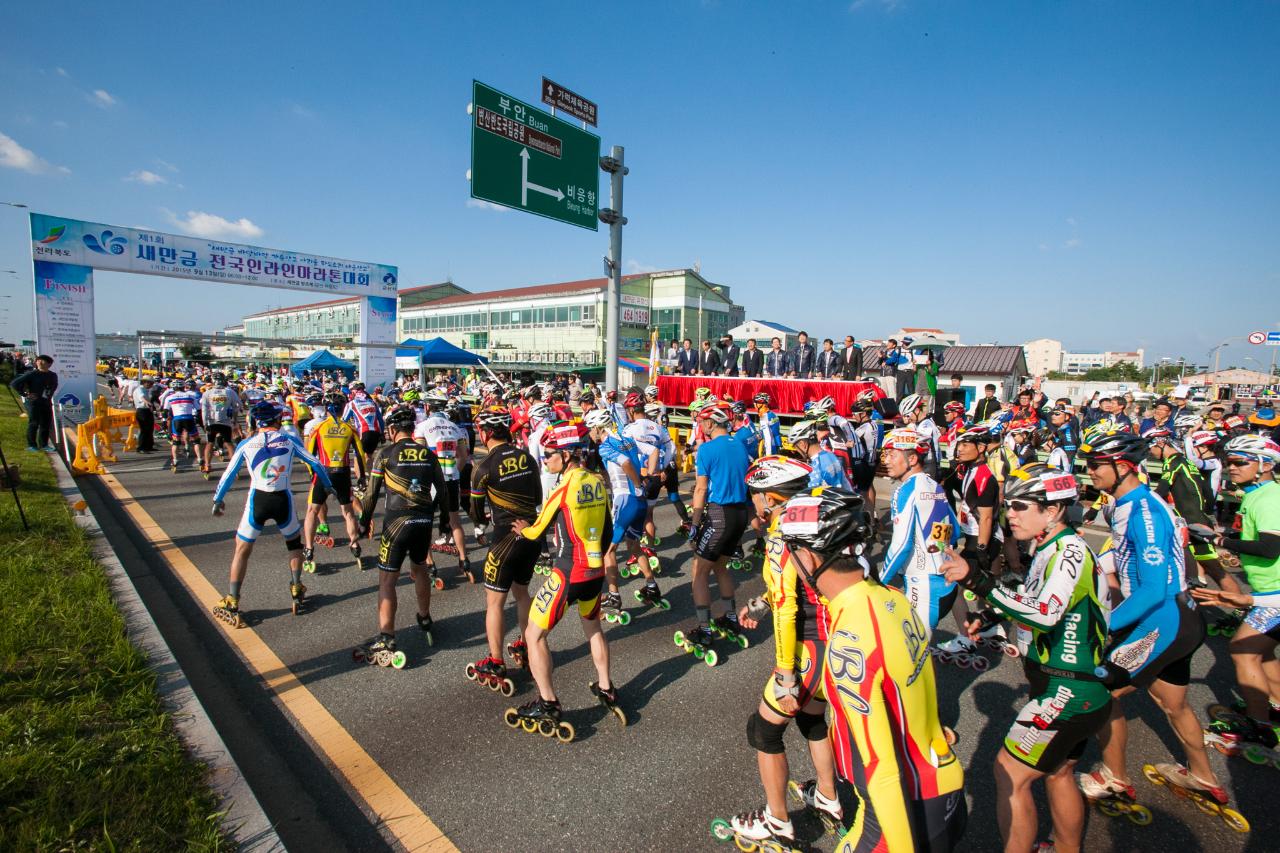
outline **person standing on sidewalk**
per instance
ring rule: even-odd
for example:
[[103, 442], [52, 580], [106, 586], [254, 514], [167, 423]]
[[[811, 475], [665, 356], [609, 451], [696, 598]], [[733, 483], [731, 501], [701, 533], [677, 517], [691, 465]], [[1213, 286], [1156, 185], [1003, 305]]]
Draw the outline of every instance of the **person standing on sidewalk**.
[[137, 451], [141, 453], [151, 453], [155, 451], [154, 442], [155, 421], [151, 402], [152, 388], [154, 380], [148, 377], [143, 377], [132, 388], [132, 402], [135, 409], [135, 419], [138, 431]]
[[52, 398], [58, 386], [58, 375], [50, 369], [54, 359], [47, 355], [38, 355], [35, 369], [19, 375], [10, 383], [10, 387], [22, 395], [28, 419], [27, 437], [28, 451], [44, 450], [51, 451], [55, 449], [50, 442], [53, 421]]

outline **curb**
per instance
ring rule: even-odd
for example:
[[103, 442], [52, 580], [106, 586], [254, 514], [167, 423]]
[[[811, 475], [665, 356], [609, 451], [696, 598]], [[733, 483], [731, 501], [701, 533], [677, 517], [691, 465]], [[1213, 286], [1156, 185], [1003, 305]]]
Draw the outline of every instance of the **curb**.
[[287, 850], [223, 741], [139, 596], [131, 580], [86, 503], [73, 478], [60, 460], [53, 466], [61, 492], [73, 514], [74, 520], [88, 535], [94, 557], [104, 568], [111, 584], [113, 597], [125, 621], [128, 637], [145, 655], [156, 676], [158, 693], [171, 714], [175, 730], [193, 757], [207, 766], [209, 783], [225, 812], [222, 819], [224, 829], [240, 850], [249, 853], [274, 853]]

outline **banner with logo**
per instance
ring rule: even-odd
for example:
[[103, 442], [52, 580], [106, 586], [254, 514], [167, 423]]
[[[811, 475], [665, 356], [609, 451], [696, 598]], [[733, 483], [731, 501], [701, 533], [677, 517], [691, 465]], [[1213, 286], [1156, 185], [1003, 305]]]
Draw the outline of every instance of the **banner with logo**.
[[[394, 297], [366, 297], [360, 302], [359, 339], [360, 343], [375, 343], [392, 344], [396, 342], [397, 323], [396, 319], [397, 301]], [[386, 386], [394, 381], [396, 365], [395, 347], [379, 348], [359, 346], [359, 377], [371, 391], [376, 384]]]
[[32, 213], [31, 222], [33, 260], [85, 266], [98, 269], [307, 291], [325, 295], [384, 296], [396, 297], [398, 270], [392, 266], [226, 242]]
[[53, 369], [58, 375], [59, 386], [54, 396], [54, 403], [61, 403], [63, 416], [77, 425], [86, 422], [92, 414], [91, 403], [96, 383], [95, 331], [93, 304], [93, 272], [90, 267], [36, 260], [34, 266], [35, 308], [38, 351], [54, 358]]

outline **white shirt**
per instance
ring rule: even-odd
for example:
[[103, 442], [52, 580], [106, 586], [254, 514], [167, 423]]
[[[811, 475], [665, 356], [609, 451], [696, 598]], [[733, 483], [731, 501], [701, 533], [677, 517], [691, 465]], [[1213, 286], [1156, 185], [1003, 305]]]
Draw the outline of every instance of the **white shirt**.
[[150, 389], [140, 385], [135, 385], [131, 391], [131, 397], [135, 408], [150, 408]]

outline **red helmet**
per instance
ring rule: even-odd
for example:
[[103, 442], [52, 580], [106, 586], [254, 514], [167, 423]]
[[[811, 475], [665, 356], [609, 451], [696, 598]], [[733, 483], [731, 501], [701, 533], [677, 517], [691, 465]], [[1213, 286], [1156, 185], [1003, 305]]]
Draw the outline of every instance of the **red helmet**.
[[628, 409], [639, 408], [643, 408], [644, 402], [639, 393], [631, 392], [626, 397], [624, 401], [624, 407]]
[[963, 403], [956, 401], [948, 402], [944, 407], [944, 412], [953, 412], [959, 414], [965, 414], [966, 409]]

